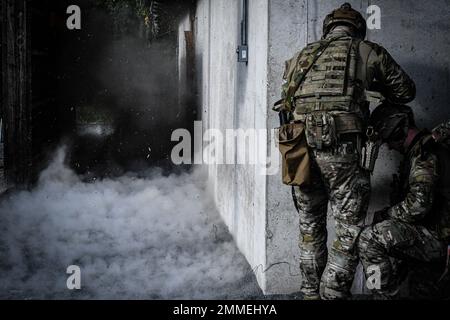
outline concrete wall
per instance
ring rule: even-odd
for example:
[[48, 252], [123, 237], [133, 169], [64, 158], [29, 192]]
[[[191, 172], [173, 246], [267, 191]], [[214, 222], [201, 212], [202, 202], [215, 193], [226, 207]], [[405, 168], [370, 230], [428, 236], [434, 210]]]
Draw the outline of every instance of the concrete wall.
[[[204, 129], [215, 128], [223, 130], [229, 128], [274, 128], [278, 126], [278, 117], [270, 109], [273, 102], [279, 99], [282, 73], [285, 61], [308, 43], [320, 39], [323, 17], [345, 1], [289, 0], [249, 0], [249, 65], [237, 63], [236, 48], [239, 42], [240, 0], [199, 0], [195, 23], [199, 100], [201, 104]], [[298, 292], [300, 283], [298, 263], [299, 251], [297, 244], [299, 235], [298, 218], [292, 203], [290, 188], [282, 186], [279, 175], [266, 177], [257, 174], [254, 166], [209, 166], [209, 175], [213, 193], [220, 212], [236, 239], [238, 245], [256, 271], [258, 281], [266, 294]], [[382, 44], [407, 71], [417, 83], [418, 97], [411, 105], [416, 111], [419, 125], [430, 127], [450, 116], [449, 70], [450, 58], [448, 54], [450, 45], [446, 35], [450, 27], [450, 0], [435, 0], [432, 4], [417, 0], [384, 0], [380, 1], [361, 0], [349, 2], [364, 14], [369, 5], [376, 4], [382, 9], [382, 21], [381, 30], [369, 30], [368, 39]], [[397, 165], [397, 156], [384, 150], [373, 179], [372, 211], [386, 205], [386, 186]], [[363, 279], [359, 273], [354, 289], [357, 293], [363, 290]], [[330, 231], [330, 242], [333, 235]]]
[[188, 89], [187, 76], [187, 49], [186, 42], [185, 31], [191, 31], [192, 29], [191, 22], [189, 13], [181, 19], [179, 23], [178, 34], [178, 48], [177, 46], [178, 54], [178, 64], [177, 68], [178, 74], [178, 97], [179, 103], [181, 103]]
[[[268, 176], [267, 189], [268, 194], [267, 205], [267, 231], [271, 236], [267, 244], [267, 254], [268, 264], [273, 266], [267, 274], [267, 293], [289, 293], [299, 291], [300, 284], [299, 269], [299, 250], [298, 246], [299, 232], [299, 225], [298, 216], [293, 204], [290, 188], [282, 185], [280, 175]], [[269, 40], [268, 99], [268, 108], [280, 99], [282, 76], [284, 69], [284, 62], [306, 45], [307, 8], [306, 1], [295, 1], [291, 0], [285, 1], [271, 0], [269, 10], [270, 19]], [[269, 111], [267, 122], [267, 128], [275, 128], [279, 126], [278, 114]]]
[[[228, 129], [266, 128], [267, 108], [267, 92], [268, 0], [249, 0], [249, 45], [252, 49], [249, 53], [249, 64], [238, 63], [236, 50], [240, 40], [240, 26], [242, 11], [242, 4], [240, 0], [200, 0], [197, 5], [196, 18], [193, 26], [195, 37], [196, 64], [199, 96], [198, 101], [202, 108], [203, 131], [210, 129], [217, 129], [224, 133]], [[241, 250], [246, 256], [251, 266], [255, 268], [260, 285], [264, 288], [265, 284], [263, 270], [265, 266], [266, 181], [265, 176], [258, 174], [256, 166], [251, 165], [209, 165], [209, 182], [218, 208]], [[180, 36], [186, 29], [187, 23], [180, 23]]]

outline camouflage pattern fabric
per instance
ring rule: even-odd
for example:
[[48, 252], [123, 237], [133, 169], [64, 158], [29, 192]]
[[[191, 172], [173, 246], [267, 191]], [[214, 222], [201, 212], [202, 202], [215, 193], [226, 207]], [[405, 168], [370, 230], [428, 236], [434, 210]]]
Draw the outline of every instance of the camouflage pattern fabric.
[[[311, 185], [295, 189], [300, 218], [300, 238], [299, 245], [301, 250], [300, 265], [303, 280], [301, 290], [307, 299], [319, 298], [319, 286], [322, 281], [322, 290], [321, 297], [329, 299], [339, 299], [348, 297], [357, 264], [356, 240], [362, 228], [370, 196], [370, 180], [369, 173], [359, 167], [358, 155], [355, 149], [353, 154], [340, 155], [329, 151], [314, 151]], [[327, 258], [327, 214], [328, 200], [335, 220], [335, 228], [336, 238]]]
[[432, 209], [434, 197], [434, 188], [437, 183], [439, 178], [437, 174], [437, 160], [436, 156], [432, 154], [428, 154], [425, 160], [422, 158], [422, 154], [418, 154], [413, 157], [405, 167], [410, 168], [408, 178], [406, 178], [408, 185], [407, 189], [408, 191], [403, 200], [389, 209], [388, 214], [393, 218], [408, 223], [415, 223], [421, 221], [429, 212]]
[[442, 143], [449, 148], [450, 148], [450, 120], [447, 120], [447, 121], [438, 126], [432, 131], [434, 139], [439, 142]]
[[282, 109], [285, 111], [292, 112], [294, 107], [294, 95], [313, 65], [322, 53], [325, 48], [329, 46], [332, 39], [327, 41], [321, 41], [309, 45], [299, 53], [290, 61], [286, 62], [286, 66], [285, 73], [283, 77], [285, 81], [282, 87], [282, 98], [284, 102]]
[[[394, 296], [402, 279], [400, 279], [397, 267], [401, 262], [405, 262], [411, 267], [416, 269], [416, 275], [410, 278], [416, 281], [412, 288], [433, 287], [425, 278], [429, 276], [436, 278], [436, 273], [429, 272], [421, 275], [421, 281], [418, 281], [417, 270], [424, 267], [430, 271], [435, 265], [442, 275], [445, 268], [448, 241], [439, 234], [441, 217], [447, 216], [449, 212], [441, 212], [441, 210], [448, 211], [448, 207], [438, 204], [435, 197], [439, 181], [438, 170], [438, 158], [427, 145], [430, 141], [431, 136], [425, 131], [418, 135], [410, 149], [402, 165], [403, 172], [400, 185], [402, 189], [403, 199], [388, 210], [389, 219], [366, 229], [361, 234], [358, 245], [359, 253], [367, 277], [371, 276], [367, 273], [369, 266], [379, 266], [381, 273], [381, 289], [377, 292], [387, 297]], [[424, 288], [420, 289], [424, 293]]]
[[[380, 289], [375, 292], [387, 298], [394, 298], [398, 292], [399, 286], [402, 280], [400, 267], [403, 262], [409, 263], [410, 267], [415, 267], [417, 272], [424, 263], [429, 264], [426, 269], [428, 273], [422, 274], [419, 282], [417, 276], [410, 277], [416, 283], [412, 287], [418, 289], [417, 284], [421, 286], [430, 281], [425, 280], [424, 275], [430, 276], [430, 267], [437, 267], [437, 273], [433, 272], [435, 280], [439, 279], [438, 275], [442, 275], [445, 267], [447, 244], [443, 241], [433, 232], [422, 226], [417, 226], [394, 219], [390, 219], [365, 229], [362, 233], [359, 240], [358, 245], [360, 256], [367, 278], [373, 274], [367, 272], [370, 267], [379, 267], [381, 275]], [[420, 288], [420, 291], [425, 292], [425, 288]]]
[[439, 234], [440, 238], [445, 239], [450, 238], [450, 194], [448, 193], [450, 181], [449, 175], [450, 151], [445, 146], [445, 141], [434, 140], [433, 135], [424, 129], [417, 137], [407, 152], [405, 158], [401, 163], [399, 184], [396, 191], [397, 197], [393, 198], [394, 202], [388, 213], [391, 217], [404, 222], [424, 225]]
[[[355, 249], [357, 236], [361, 230], [368, 204], [370, 191], [370, 178], [368, 173], [359, 167], [360, 157], [358, 148], [354, 147], [352, 152], [348, 152], [347, 147], [342, 145], [341, 132], [335, 128], [330, 131], [336, 135], [325, 138], [326, 125], [318, 124], [313, 128], [307, 125], [307, 132], [315, 132], [314, 144], [308, 139], [309, 149], [315, 164], [312, 181], [309, 187], [296, 188], [300, 218], [300, 247], [301, 251], [300, 266], [303, 277], [301, 290], [307, 298], [318, 298], [320, 290], [322, 299], [341, 299], [349, 297], [357, 262]], [[375, 83], [381, 84], [380, 89], [382, 94], [393, 102], [404, 103], [414, 100], [415, 94], [415, 84], [393, 59], [384, 48], [367, 41], [363, 41], [346, 31], [337, 29], [328, 33], [325, 40], [340, 39], [344, 40], [328, 48], [323, 60], [326, 65], [313, 64], [314, 79], [310, 78], [308, 91], [312, 96], [305, 96], [307, 87], [302, 87], [302, 81], [306, 76], [302, 67], [311, 64], [312, 58], [322, 46], [323, 40], [309, 45], [286, 62], [282, 95], [285, 105], [290, 112], [295, 103], [294, 120], [301, 121], [316, 112], [329, 113], [338, 112], [352, 115], [361, 120], [360, 131], [356, 130], [350, 134], [354, 140], [361, 142], [363, 131], [369, 115], [369, 105], [365, 100], [364, 90], [374, 90]], [[330, 203], [335, 219], [336, 240], [327, 257], [326, 240], [327, 236], [326, 223], [326, 214], [328, 201]], [[342, 68], [346, 68], [347, 73], [351, 79], [346, 79], [342, 88]], [[321, 95], [313, 95], [314, 88], [329, 88]], [[289, 99], [294, 89], [296, 89], [293, 100]], [[349, 52], [350, 58], [344, 58], [345, 52]]]
[[[298, 89], [295, 93], [294, 100], [298, 100], [296, 109], [296, 113], [307, 113], [320, 110], [337, 111], [347, 109], [350, 101], [354, 101], [358, 104], [362, 103], [363, 95], [363, 90], [379, 91], [385, 97], [394, 103], [407, 103], [413, 100], [416, 94], [415, 84], [388, 52], [384, 47], [369, 41], [352, 41], [356, 56], [351, 56], [349, 60], [345, 61], [346, 68], [350, 69], [352, 79], [350, 87], [345, 88], [343, 95], [325, 93], [317, 99], [302, 98], [303, 90], [296, 79], [303, 79], [309, 75], [303, 74], [305, 66], [309, 66], [318, 50], [323, 47], [324, 40], [310, 44], [285, 63], [285, 71], [283, 75], [284, 82], [281, 95], [283, 99], [291, 97], [292, 91]], [[335, 77], [339, 77], [343, 63], [340, 57], [348, 41], [349, 33], [331, 31], [325, 40], [337, 39], [341, 40], [326, 49], [322, 57], [327, 66], [319, 65], [318, 60], [313, 67], [313, 72], [317, 74], [314, 88], [328, 87], [333, 90]], [[285, 104], [292, 105], [292, 101], [285, 101]], [[343, 90], [338, 80], [339, 91]], [[354, 92], [354, 96], [350, 96], [350, 92]], [[336, 56], [335, 62], [331, 57]], [[367, 110], [361, 110], [364, 114]]]

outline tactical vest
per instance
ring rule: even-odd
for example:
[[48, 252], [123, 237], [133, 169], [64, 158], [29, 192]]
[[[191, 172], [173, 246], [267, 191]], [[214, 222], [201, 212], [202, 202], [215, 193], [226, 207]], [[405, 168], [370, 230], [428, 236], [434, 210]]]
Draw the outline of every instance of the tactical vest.
[[[357, 66], [357, 51], [359, 48], [360, 40], [349, 37], [342, 37], [331, 41], [324, 51], [323, 51], [309, 71], [295, 93], [294, 97], [295, 101], [295, 114], [305, 114], [317, 111], [331, 111], [360, 112], [362, 105], [368, 107], [365, 100], [364, 89], [360, 83], [356, 78]], [[317, 48], [316, 44], [312, 44], [306, 47], [299, 58], [299, 61], [307, 60], [309, 55], [313, 54]]]

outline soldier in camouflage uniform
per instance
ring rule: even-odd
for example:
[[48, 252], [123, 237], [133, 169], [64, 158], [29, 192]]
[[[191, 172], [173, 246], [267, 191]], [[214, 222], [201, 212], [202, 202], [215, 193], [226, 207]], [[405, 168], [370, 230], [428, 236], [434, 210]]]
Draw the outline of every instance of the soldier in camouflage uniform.
[[[349, 297], [357, 263], [356, 240], [362, 228], [370, 195], [370, 173], [360, 168], [360, 154], [369, 114], [369, 104], [366, 98], [366, 91], [377, 89], [389, 100], [399, 103], [411, 102], [415, 97], [415, 87], [414, 83], [384, 48], [372, 42], [364, 41], [366, 33], [366, 22], [359, 12], [353, 10], [348, 3], [328, 15], [324, 23], [324, 35], [320, 41], [310, 44], [286, 63], [281, 104], [278, 110], [289, 115], [288, 120], [306, 124], [306, 136], [312, 160], [311, 184], [295, 188], [294, 193], [300, 217], [300, 238], [299, 245], [301, 250], [300, 265], [302, 280], [301, 290], [306, 299], [341, 299]], [[327, 211], [328, 201], [335, 219], [336, 239], [329, 253], [327, 249]]]
[[449, 142], [450, 122], [439, 127], [432, 133], [426, 130], [420, 131], [415, 127], [413, 113], [409, 107], [385, 103], [376, 109], [371, 117], [371, 124], [382, 142], [388, 143], [389, 147], [402, 153], [405, 157], [400, 169], [401, 174], [395, 189], [397, 194], [392, 201], [393, 206], [375, 214], [374, 224], [363, 231], [358, 242], [359, 253], [367, 277], [371, 277], [371, 267], [378, 267], [381, 274], [381, 289], [377, 292], [386, 298], [392, 298], [397, 294], [400, 282], [402, 282], [406, 263], [414, 272], [410, 279], [415, 282], [411, 288], [413, 294], [440, 296], [448, 284], [447, 278], [442, 277], [448, 257], [447, 248], [450, 241], [450, 168], [448, 164], [450, 160], [450, 145], [446, 146], [443, 141]]

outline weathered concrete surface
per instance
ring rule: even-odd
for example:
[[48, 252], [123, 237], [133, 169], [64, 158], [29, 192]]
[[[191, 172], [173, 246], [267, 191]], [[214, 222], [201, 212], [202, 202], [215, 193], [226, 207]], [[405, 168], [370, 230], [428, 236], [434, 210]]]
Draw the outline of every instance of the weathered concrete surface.
[[[290, 188], [282, 185], [280, 175], [268, 176], [267, 187], [267, 231], [271, 236], [267, 241], [267, 257], [269, 265], [274, 265], [267, 274], [267, 293], [287, 293], [299, 291], [300, 280], [298, 259], [299, 255], [298, 241], [299, 235], [298, 217], [293, 204]], [[270, 1], [269, 13], [270, 21], [269, 36], [268, 85], [268, 110], [274, 102], [280, 99], [280, 91], [284, 66], [284, 62], [294, 55], [298, 50], [306, 45], [307, 5], [306, 1], [288, 0], [290, 1]], [[279, 126], [278, 115], [274, 112], [269, 112], [267, 122], [267, 128], [275, 128]]]
[[[250, 48], [248, 65], [238, 63], [236, 51], [240, 39], [241, 1], [235, 0], [202, 0], [198, 2], [194, 25], [196, 52], [196, 64], [199, 95], [198, 100], [202, 108], [203, 129], [217, 129], [224, 133], [226, 129], [266, 128], [267, 106], [267, 37], [268, 21], [267, 10], [268, 1], [254, 0], [249, 1], [249, 44]], [[265, 256], [266, 190], [266, 176], [259, 175], [255, 166], [251, 165], [209, 165], [209, 180], [219, 211], [234, 237], [241, 251], [244, 252], [251, 266], [255, 268], [259, 284], [263, 289], [266, 282], [262, 270], [266, 268]], [[232, 150], [226, 149], [225, 154]]]
[[[197, 67], [199, 76], [200, 98], [203, 109], [204, 128], [274, 128], [278, 126], [278, 116], [270, 110], [271, 106], [279, 97], [284, 62], [309, 42], [317, 40], [321, 37], [323, 18], [333, 9], [341, 5], [344, 1], [290, 0], [249, 0], [249, 46], [250, 60], [248, 66], [237, 63], [235, 51], [238, 44], [241, 1], [201, 0], [198, 4], [196, 21]], [[300, 283], [298, 264], [298, 219], [292, 204], [290, 188], [282, 186], [279, 176], [262, 177], [255, 173], [255, 168], [250, 166], [210, 166], [210, 180], [219, 210], [242, 251], [252, 266], [256, 268], [258, 281], [266, 294], [290, 293], [298, 291]], [[450, 29], [450, 1], [439, 0], [428, 3], [416, 0], [378, 1], [360, 0], [348, 1], [365, 15], [368, 6], [374, 4], [381, 8], [381, 30], [369, 30], [368, 39], [382, 44], [407, 71], [416, 82], [418, 89], [418, 97], [411, 105], [416, 111], [419, 125], [430, 127], [450, 117], [449, 68], [450, 58], [448, 54], [450, 45], [447, 34]], [[373, 179], [373, 193], [371, 211], [387, 205], [386, 191], [389, 180], [397, 165], [397, 157], [384, 149]], [[359, 274], [354, 288], [357, 293], [363, 290], [363, 279]], [[333, 235], [330, 231], [330, 241]]]

